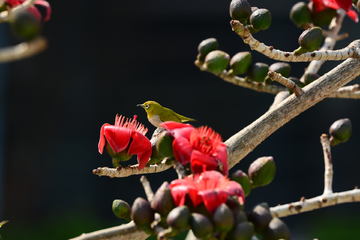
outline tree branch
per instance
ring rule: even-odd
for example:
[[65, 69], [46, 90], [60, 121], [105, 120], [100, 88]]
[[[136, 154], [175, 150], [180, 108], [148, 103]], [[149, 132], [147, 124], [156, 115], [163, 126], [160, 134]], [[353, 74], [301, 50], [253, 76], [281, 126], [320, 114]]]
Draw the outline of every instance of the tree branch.
[[127, 224], [122, 224], [122, 225], [93, 232], [89, 233], [84, 233], [81, 235], [77, 237], [70, 239], [71, 240], [98, 240], [102, 239], [111, 240], [141, 240], [145, 239], [151, 235], [147, 234], [143, 231], [137, 228], [133, 221], [132, 221]]
[[45, 38], [41, 37], [39, 37], [35, 39], [28, 42], [24, 42], [14, 46], [5, 47], [1, 49], [0, 50], [0, 63], [4, 63], [18, 60], [30, 57], [41, 52], [45, 50], [47, 46], [47, 42]]
[[298, 97], [291, 95], [251, 124], [228, 139], [225, 143], [228, 147], [228, 157], [229, 169], [241, 160], [257, 146], [275, 131], [295, 117], [306, 110], [325, 98], [355, 78], [360, 75], [360, 61], [353, 59], [348, 59], [329, 72], [310, 84], [303, 88], [304, 93]]
[[236, 20], [232, 20], [230, 23], [233, 29], [244, 41], [244, 43], [248, 44], [252, 49], [257, 51], [272, 59], [288, 62], [308, 62], [314, 60], [343, 60], [349, 58], [359, 58], [359, 54], [360, 40], [356, 40], [349, 44], [346, 48], [339, 50], [329, 50], [308, 52], [300, 55], [296, 55], [292, 52], [286, 52], [273, 48], [275, 47], [265, 45], [264, 43], [261, 43], [252, 36], [249, 29], [243, 26], [240, 22]]
[[331, 149], [329, 140], [327, 135], [326, 134], [322, 134], [320, 140], [321, 138], [322, 149], [323, 147], [324, 161], [325, 172], [324, 175], [324, 190], [323, 195], [325, 195], [333, 193], [332, 187], [333, 177], [333, 167], [331, 153]]
[[310, 199], [301, 199], [300, 201], [269, 208], [271, 213], [274, 217], [284, 217], [318, 209], [326, 207], [332, 206], [343, 203], [360, 202], [360, 189], [353, 189], [353, 190], [337, 193], [333, 193], [315, 197]]

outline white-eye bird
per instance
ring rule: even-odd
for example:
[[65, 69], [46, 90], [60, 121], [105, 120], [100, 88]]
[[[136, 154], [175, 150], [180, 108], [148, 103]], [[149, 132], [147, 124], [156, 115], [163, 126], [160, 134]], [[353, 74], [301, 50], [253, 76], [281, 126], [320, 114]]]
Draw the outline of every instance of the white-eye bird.
[[172, 110], [168, 108], [162, 106], [158, 103], [154, 101], [148, 101], [142, 104], [138, 104], [137, 106], [144, 108], [144, 109], [147, 113], [147, 117], [150, 123], [156, 127], [161, 127], [160, 124], [167, 121], [181, 122], [196, 121], [195, 119], [192, 119], [181, 115], [176, 113]]

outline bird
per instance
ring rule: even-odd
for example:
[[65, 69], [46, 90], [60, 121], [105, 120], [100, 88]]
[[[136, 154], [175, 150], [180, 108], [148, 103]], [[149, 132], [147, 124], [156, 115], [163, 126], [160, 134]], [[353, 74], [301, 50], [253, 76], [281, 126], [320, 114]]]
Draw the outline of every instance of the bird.
[[193, 121], [197, 121], [197, 120], [183, 116], [179, 114], [168, 108], [162, 106], [158, 103], [154, 101], [146, 101], [145, 103], [141, 104], [137, 104], [137, 106], [142, 107], [146, 111], [149, 122], [153, 125], [158, 128], [161, 128], [160, 124], [167, 121], [172, 121], [181, 123], [184, 122]]

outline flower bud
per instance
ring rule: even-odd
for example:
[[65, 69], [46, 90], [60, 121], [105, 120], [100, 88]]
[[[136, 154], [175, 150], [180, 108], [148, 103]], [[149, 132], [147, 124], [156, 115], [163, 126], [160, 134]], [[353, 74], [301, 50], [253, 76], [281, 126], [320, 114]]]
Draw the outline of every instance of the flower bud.
[[254, 225], [250, 222], [243, 222], [238, 224], [237, 224], [233, 230], [233, 231], [230, 232], [229, 237], [230, 240], [251, 240], [254, 233]]
[[265, 235], [264, 240], [277, 240], [279, 239], [290, 240], [291, 236], [290, 231], [288, 227], [283, 221], [278, 218], [273, 218], [270, 222], [268, 228], [268, 229]]
[[283, 62], [277, 62], [270, 65], [269, 70], [280, 74], [284, 77], [288, 77], [290, 74], [291, 68], [290, 64]]
[[215, 225], [215, 230], [219, 232], [220, 233], [224, 233], [228, 232], [233, 228], [234, 224], [234, 217], [232, 212], [228, 206], [224, 203], [223, 203], [214, 211], [213, 216], [213, 221]]
[[236, 54], [231, 58], [230, 62], [230, 66], [231, 68], [228, 73], [231, 76], [242, 74], [246, 73], [251, 65], [252, 57], [250, 52], [246, 51], [247, 52], [240, 52]]
[[214, 230], [214, 226], [213, 225], [209, 219], [203, 215], [198, 213], [192, 213], [190, 219], [190, 226], [193, 233], [197, 238], [204, 239], [208, 238], [208, 237], [212, 236]]
[[270, 11], [269, 11], [266, 9], [258, 9], [252, 13], [250, 17], [250, 22], [253, 28], [259, 30], [265, 30], [269, 28], [271, 24], [271, 20], [272, 20]]
[[154, 196], [154, 198], [151, 204], [152, 209], [153, 209], [158, 213], [159, 213], [162, 218], [166, 218], [166, 217], [172, 209], [176, 207], [176, 206], [173, 200], [170, 188], [168, 182], [165, 181], [156, 192]]
[[248, 196], [250, 194], [251, 190], [251, 185], [250, 180], [247, 174], [245, 173], [241, 170], [236, 170], [230, 177], [230, 179], [239, 183], [242, 187], [244, 191], [245, 196]]
[[297, 2], [292, 8], [290, 12], [290, 19], [294, 22], [296, 26], [300, 27], [300, 28], [308, 24], [311, 20], [311, 12], [308, 6], [305, 2]]
[[264, 233], [267, 229], [269, 224], [273, 217], [272, 216], [268, 209], [260, 204], [258, 204], [249, 212], [247, 216], [249, 221], [250, 221], [254, 224], [255, 230], [255, 232], [260, 233]]
[[307, 85], [314, 81], [320, 77], [318, 74], [314, 73], [306, 73], [304, 76], [304, 84]]
[[275, 175], [276, 169], [275, 163], [274, 162], [273, 157], [269, 156], [270, 157], [263, 157], [259, 158], [252, 163], [249, 168], [248, 171], [249, 176], [252, 184], [252, 188], [262, 186], [268, 185], [273, 179]]
[[345, 142], [350, 138], [352, 131], [352, 125], [350, 119], [346, 118], [345, 119], [341, 119], [334, 122], [330, 127], [329, 132], [331, 136], [330, 138], [331, 146], [334, 146], [340, 143]]
[[163, 156], [166, 157], [170, 158], [174, 158], [173, 149], [172, 145], [173, 143], [174, 138], [168, 131], [164, 132], [158, 140], [156, 144], [157, 151]]
[[249, 4], [247, 0], [232, 0], [230, 4], [230, 15], [232, 19], [237, 20], [243, 23], [245, 23], [249, 18], [252, 13], [250, 4]]
[[248, 78], [253, 81], [259, 82], [263, 82], [264, 81], [269, 69], [269, 67], [267, 64], [263, 63], [255, 63], [254, 65], [250, 67], [248, 75]]
[[134, 222], [137, 226], [143, 230], [148, 233], [152, 233], [150, 224], [154, 221], [154, 211], [151, 207], [149, 202], [144, 199], [140, 197], [139, 197], [137, 198], [136, 198], [133, 204], [131, 211], [131, 217]]
[[166, 221], [168, 225], [175, 229], [179, 231], [182, 231], [188, 228], [189, 228], [190, 222], [190, 218], [191, 214], [187, 206], [185, 205], [181, 205], [183, 206], [179, 206], [171, 210], [167, 217]]
[[129, 160], [133, 155], [128, 155], [127, 152], [128, 148], [118, 153], [115, 153], [114, 151], [108, 143], [106, 143], [106, 149], [108, 153], [112, 158], [113, 167], [115, 168], [119, 166], [120, 166], [120, 162]]
[[337, 10], [332, 8], [327, 8], [319, 12], [313, 11], [312, 14], [312, 23], [316, 26], [324, 27], [329, 25], [334, 17], [336, 17], [337, 13]]
[[39, 21], [31, 12], [27, 11], [20, 11], [11, 15], [9, 21], [11, 28], [13, 32], [18, 38], [26, 40], [30, 40], [35, 38], [35, 37], [39, 35], [41, 28], [41, 24]]
[[296, 55], [300, 55], [307, 52], [311, 52], [317, 49], [318, 49], [321, 44], [322, 40], [322, 32], [321, 28], [317, 27], [313, 27], [304, 31], [300, 36], [298, 40], [300, 47], [294, 51], [295, 56]]
[[128, 221], [132, 220], [130, 218], [131, 209], [128, 203], [122, 200], [117, 199], [113, 201], [112, 208], [113, 211], [116, 216], [116, 217], [120, 218], [124, 218]]
[[205, 58], [205, 65], [208, 71], [209, 71], [215, 74], [219, 74], [223, 72], [228, 66], [230, 61], [230, 56], [226, 53], [222, 51], [218, 50], [214, 50], [207, 54]]
[[205, 59], [206, 55], [212, 51], [217, 50], [218, 48], [218, 43], [217, 39], [213, 38], [209, 38], [204, 40], [199, 44], [198, 49], [199, 54], [198, 56], [198, 60], [203, 62]]

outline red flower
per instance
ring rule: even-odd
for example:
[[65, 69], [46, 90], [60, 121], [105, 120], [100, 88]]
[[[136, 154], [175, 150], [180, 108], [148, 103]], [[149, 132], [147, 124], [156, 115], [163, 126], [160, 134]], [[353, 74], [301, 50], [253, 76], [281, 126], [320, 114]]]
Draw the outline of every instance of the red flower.
[[175, 180], [170, 183], [170, 187], [173, 199], [177, 207], [185, 204], [186, 195], [188, 195], [195, 208], [198, 205], [203, 202], [205, 206], [210, 213], [213, 213], [216, 208], [221, 204], [226, 202], [229, 196], [237, 196], [240, 204], [244, 204], [245, 197], [244, 192], [240, 184], [234, 181], [230, 181], [227, 177], [216, 171], [206, 171], [199, 174], [192, 176], [188, 176], [183, 179], [179, 179]]
[[[46, 8], [46, 15], [44, 19], [44, 21], [48, 21], [50, 18], [51, 13], [51, 9], [50, 5], [47, 1], [43, 0], [36, 0], [34, 4], [36, 5], [40, 5]], [[22, 4], [26, 0], [5, 0], [5, 3], [9, 5], [9, 6], [13, 8], [17, 6]], [[42, 18], [40, 13], [36, 7], [34, 6], [32, 6], [28, 8], [28, 11], [35, 15], [36, 19], [37, 18], [40, 22]]]
[[359, 21], [357, 13], [353, 10], [351, 10], [352, 4], [352, 0], [311, 0], [313, 3], [315, 7], [315, 11], [318, 12], [319, 12], [327, 8], [337, 9], [341, 8], [346, 11], [348, 16], [354, 21], [357, 22]]
[[107, 142], [107, 149], [110, 155], [111, 156], [119, 161], [125, 161], [130, 159], [136, 153], [139, 165], [138, 169], [140, 170], [144, 168], [150, 157], [152, 149], [151, 148], [151, 144], [148, 138], [145, 137], [147, 130], [144, 126], [136, 121], [137, 116], [135, 115], [133, 120], [127, 118], [124, 123], [125, 117], [120, 116], [116, 115], [115, 121], [115, 125], [111, 125], [106, 123], [101, 127], [100, 138], [98, 148], [101, 155], [106, 142]]
[[227, 153], [226, 145], [222, 141], [221, 136], [210, 128], [205, 127], [195, 128], [191, 125], [169, 121], [161, 124], [162, 127], [169, 131], [174, 138], [173, 145], [173, 150], [175, 158], [183, 165], [184, 165], [190, 162], [192, 173], [200, 173], [204, 171], [218, 169], [227, 175], [228, 174]]

